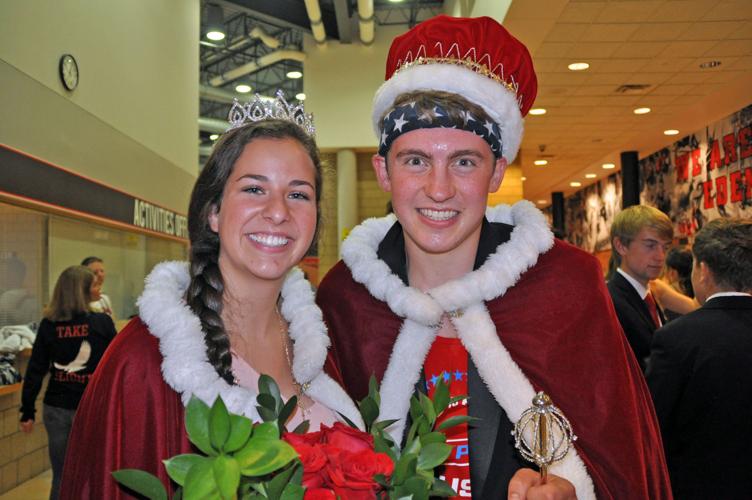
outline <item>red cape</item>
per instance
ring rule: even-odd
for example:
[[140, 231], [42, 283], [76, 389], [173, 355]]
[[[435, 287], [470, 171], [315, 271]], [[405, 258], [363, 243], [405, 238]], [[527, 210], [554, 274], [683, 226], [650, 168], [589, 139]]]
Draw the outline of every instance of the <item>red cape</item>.
[[[671, 491], [655, 413], [644, 378], [620, 327], [597, 262], [593, 257], [557, 239], [554, 248], [540, 256], [536, 265], [524, 273], [518, 282], [501, 297], [486, 303], [500, 339], [536, 390], [545, 390], [571, 422], [578, 437], [575, 445], [593, 481], [597, 498], [671, 498]], [[386, 303], [373, 298], [365, 286], [355, 282], [348, 267], [341, 261], [326, 275], [318, 290], [318, 300], [328, 326], [332, 343], [327, 369], [356, 400], [367, 395], [369, 377], [373, 373], [381, 381], [403, 320], [392, 312]]]
[[159, 351], [158, 339], [151, 335], [143, 322], [136, 318], [116, 337], [105, 354], [88, 386], [77, 412], [69, 439], [60, 495], [62, 500], [99, 499], [117, 499], [131, 496], [112, 478], [111, 471], [128, 468], [140, 469], [158, 476], [171, 493], [171, 486], [162, 461], [178, 454], [193, 452], [185, 431], [184, 420], [184, 408], [179, 395], [164, 382], [161, 373], [162, 356]]

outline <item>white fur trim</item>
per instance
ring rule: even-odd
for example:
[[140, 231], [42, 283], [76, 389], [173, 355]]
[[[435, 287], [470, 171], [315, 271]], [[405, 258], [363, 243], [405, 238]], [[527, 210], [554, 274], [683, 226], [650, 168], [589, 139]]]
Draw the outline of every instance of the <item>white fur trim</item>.
[[380, 86], [375, 95], [373, 103], [372, 122], [376, 135], [380, 137], [380, 120], [384, 113], [392, 107], [396, 98], [403, 93], [421, 90], [437, 90], [455, 93], [482, 107], [501, 129], [502, 155], [511, 164], [517, 155], [523, 134], [524, 123], [517, 98], [514, 93], [495, 81], [460, 65], [436, 63], [408, 67], [398, 72]]
[[[207, 404], [212, 405], [217, 396], [221, 396], [230, 412], [244, 415], [255, 421], [260, 420], [256, 407], [256, 392], [244, 387], [229, 384], [219, 376], [208, 360], [200, 320], [190, 309], [183, 298], [190, 281], [187, 262], [164, 262], [156, 266], [146, 279], [144, 291], [137, 302], [141, 319], [146, 323], [152, 335], [158, 338], [160, 350], [163, 356], [162, 372], [165, 382], [180, 394], [184, 406], [194, 394]], [[340, 412], [363, 427], [358, 410], [342, 388], [326, 375], [322, 369], [326, 358], [329, 341], [321, 313], [314, 301], [314, 292], [299, 268], [293, 268], [288, 274], [281, 289], [282, 302], [281, 313], [289, 323], [289, 333], [293, 343], [293, 375], [298, 383], [311, 383], [308, 395], [336, 412]]]
[[[508, 242], [501, 244], [479, 269], [424, 293], [403, 283], [376, 255], [378, 246], [395, 221], [394, 216], [368, 220], [351, 231], [342, 248], [343, 259], [356, 281], [363, 284], [375, 298], [386, 302], [395, 314], [406, 318], [394, 346], [381, 386], [381, 419], [399, 419], [389, 430], [399, 443], [405, 430], [405, 418], [409, 409], [409, 399], [435, 335], [434, 327], [445, 312], [461, 310], [463, 314], [452, 321], [461, 339], [493, 396], [512, 421], [516, 421], [524, 410], [530, 406], [535, 393], [532, 385], [501, 342], [484, 303], [501, 296], [517, 282], [522, 273], [536, 264], [539, 256], [553, 246], [554, 240], [545, 218], [530, 202], [523, 201], [511, 206], [499, 206], [487, 209], [486, 216], [491, 221], [515, 225]], [[567, 479], [574, 484], [579, 498], [595, 498], [594, 487], [584, 464], [573, 447], [565, 459], [551, 467], [551, 472]]]

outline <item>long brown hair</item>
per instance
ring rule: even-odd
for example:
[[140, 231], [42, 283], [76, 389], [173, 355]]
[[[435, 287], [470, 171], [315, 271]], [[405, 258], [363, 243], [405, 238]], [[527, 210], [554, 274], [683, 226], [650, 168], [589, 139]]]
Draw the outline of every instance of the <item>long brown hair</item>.
[[88, 268], [80, 265], [67, 267], [58, 278], [49, 304], [44, 311], [44, 318], [54, 322], [71, 320], [75, 316], [89, 311], [89, 304], [91, 300], [91, 294], [90, 289], [95, 279], [95, 274]]
[[220, 244], [219, 236], [209, 227], [209, 216], [213, 210], [218, 211], [221, 205], [224, 187], [232, 173], [236, 162], [247, 144], [256, 139], [264, 138], [296, 140], [305, 148], [315, 167], [315, 193], [317, 208], [317, 221], [320, 216], [319, 204], [321, 193], [321, 166], [318, 149], [313, 139], [294, 123], [281, 120], [266, 120], [246, 125], [225, 134], [218, 142], [196, 182], [191, 197], [188, 214], [188, 229], [191, 246], [190, 261], [190, 283], [186, 295], [186, 303], [198, 317], [201, 323], [209, 361], [220, 376], [230, 384], [234, 383], [231, 368], [230, 342], [221, 317], [223, 303], [224, 281], [221, 275], [218, 263]]

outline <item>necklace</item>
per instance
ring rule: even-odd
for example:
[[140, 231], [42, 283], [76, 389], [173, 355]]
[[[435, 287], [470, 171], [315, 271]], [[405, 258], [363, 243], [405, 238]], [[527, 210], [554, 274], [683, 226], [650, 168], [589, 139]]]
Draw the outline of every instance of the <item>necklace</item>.
[[308, 383], [301, 384], [296, 381], [293, 369], [293, 365], [289, 350], [288, 334], [286, 336], [285, 325], [278, 307], [277, 306], [276, 312], [280, 328], [280, 333], [283, 343], [285, 355], [292, 377], [292, 382], [296, 392], [297, 405], [301, 412], [303, 419], [307, 419], [308, 410], [304, 407], [302, 398], [303, 394], [308, 388], [310, 384]]

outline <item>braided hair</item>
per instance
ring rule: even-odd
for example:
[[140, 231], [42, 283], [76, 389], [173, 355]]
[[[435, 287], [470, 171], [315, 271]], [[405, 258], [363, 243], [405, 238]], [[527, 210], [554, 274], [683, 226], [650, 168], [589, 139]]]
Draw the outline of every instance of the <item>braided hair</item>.
[[235, 383], [231, 368], [230, 341], [222, 319], [224, 280], [219, 269], [220, 238], [209, 226], [209, 216], [220, 209], [224, 187], [231, 175], [237, 160], [248, 143], [259, 138], [296, 140], [305, 148], [315, 167], [315, 197], [318, 210], [321, 190], [321, 167], [318, 149], [313, 139], [298, 126], [288, 121], [274, 119], [251, 123], [225, 133], [216, 144], [192, 191], [188, 214], [188, 228], [190, 243], [190, 283], [186, 293], [186, 303], [201, 322], [208, 358], [219, 375], [230, 384]]

